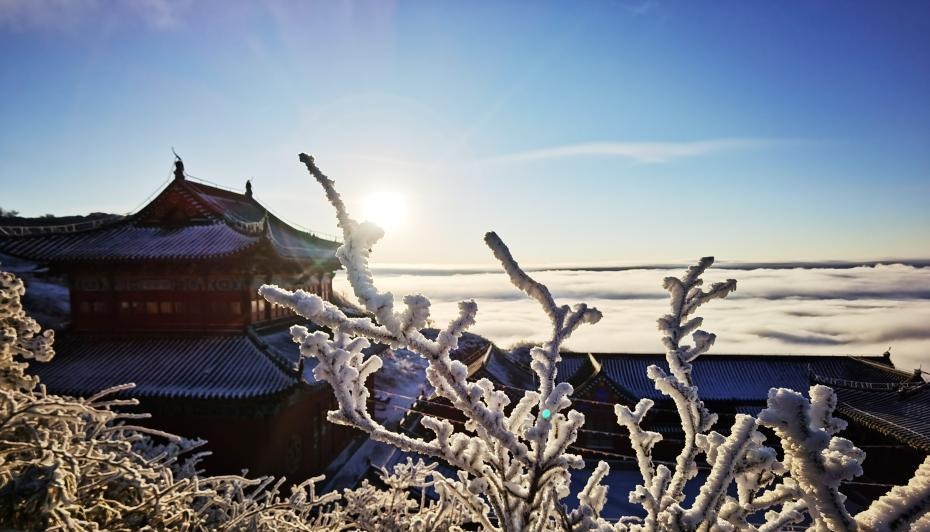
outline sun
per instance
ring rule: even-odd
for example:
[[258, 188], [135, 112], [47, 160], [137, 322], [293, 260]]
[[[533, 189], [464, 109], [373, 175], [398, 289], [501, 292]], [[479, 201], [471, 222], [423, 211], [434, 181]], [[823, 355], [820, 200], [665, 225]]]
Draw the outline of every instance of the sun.
[[373, 222], [388, 233], [401, 227], [406, 219], [407, 205], [405, 194], [393, 189], [374, 192], [364, 198], [361, 205], [361, 219]]

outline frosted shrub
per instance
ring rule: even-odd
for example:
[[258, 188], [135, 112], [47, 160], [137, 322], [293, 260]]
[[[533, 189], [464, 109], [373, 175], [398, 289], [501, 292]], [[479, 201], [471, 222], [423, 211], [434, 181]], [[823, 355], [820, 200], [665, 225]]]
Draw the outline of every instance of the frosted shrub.
[[[463, 506], [454, 492], [461, 487], [435, 471], [437, 464], [426, 464], [421, 459], [415, 462], [408, 458], [407, 462], [396, 465], [393, 474], [382, 470], [381, 479], [388, 487], [385, 491], [374, 487], [365, 480], [359, 488], [346, 490], [342, 493], [345, 503], [341, 511], [347, 515], [352, 524], [364, 530], [372, 530], [396, 532], [460, 532], [462, 524], [470, 522], [473, 509]], [[420, 494], [417, 500], [410, 497], [412, 487]], [[437, 495], [437, 501], [427, 497], [428, 489]]]
[[[537, 301], [553, 326], [547, 342], [531, 350], [531, 368], [540, 383], [537, 390], [527, 391], [515, 405], [487, 379], [469, 382], [465, 365], [449, 358], [460, 337], [475, 321], [477, 306], [474, 301], [460, 301], [458, 316], [442, 328], [434, 341], [420, 333], [430, 318], [430, 300], [419, 294], [396, 298], [375, 288], [368, 255], [384, 233], [371, 223], [353, 220], [331, 181], [306, 154], [299, 156], [335, 208], [345, 243], [336, 251], [358, 300], [375, 319], [346, 316], [338, 307], [301, 289], [293, 292], [268, 284], [259, 291], [271, 303], [282, 305], [332, 330], [332, 336], [296, 325], [290, 329], [303, 357], [316, 357], [315, 377], [332, 385], [339, 408], [328, 413], [329, 421], [358, 428], [377, 441], [446, 462], [457, 471], [457, 478], [444, 478], [432, 469], [432, 485], [441, 486], [440, 501], [429, 507], [431, 513], [448, 516], [464, 510], [466, 519], [487, 530], [524, 531], [780, 530], [809, 518], [810, 530], [922, 530], [930, 521], [930, 461], [924, 463], [908, 486], [896, 487], [855, 518], [846, 510], [839, 483], [860, 474], [864, 452], [836, 434], [846, 423], [831, 416], [837, 402], [831, 388], [812, 386], [808, 398], [787, 389], [771, 389], [767, 408], [756, 417], [739, 414], [727, 434], [712, 430], [718, 418], [703, 405], [691, 373], [692, 363], [712, 346], [716, 336], [700, 329], [703, 319], [694, 315], [699, 307], [736, 289], [735, 280], [712, 284], [705, 292], [701, 277], [714, 259], [704, 258], [681, 278], [669, 277], [663, 282], [671, 301], [670, 312], [657, 321], [666, 350], [667, 370], [654, 365], [647, 370], [657, 389], [672, 399], [680, 417], [685, 441], [672, 469], [652, 463], [652, 448], [663, 437], [640, 426], [654, 403], [644, 398], [632, 409], [616, 405], [618, 423], [628, 429], [643, 481], [630, 494], [630, 500], [644, 507], [645, 517], [626, 517], [611, 523], [600, 517], [609, 487], [601, 484], [610, 468], [600, 461], [578, 498], [578, 509], [569, 512], [562, 501], [568, 496], [571, 471], [585, 466], [581, 457], [568, 452], [585, 417], [571, 408], [572, 385], [555, 379], [561, 346], [579, 326], [597, 323], [602, 313], [581, 303], [571, 306], [556, 304], [547, 288], [524, 273], [498, 235], [489, 232], [484, 239], [515, 286]], [[468, 421], [460, 431], [446, 420], [425, 415], [421, 423], [435, 435], [430, 441], [392, 431], [379, 424], [367, 409], [366, 379], [383, 365], [380, 357], [362, 355], [370, 340], [416, 352], [428, 362], [426, 377], [438, 394], [464, 413]], [[699, 457], [711, 467], [692, 504], [685, 504], [684, 486], [695, 480]], [[770, 427], [779, 438], [784, 458], [766, 445], [760, 426]], [[358, 512], [370, 499], [365, 487], [345, 495]], [[370, 516], [377, 529], [394, 529]], [[406, 524], [418, 531], [425, 519]]]
[[313, 517], [316, 506], [332, 502], [337, 495], [318, 497], [313, 490], [316, 477], [292, 488], [290, 496], [283, 496], [271, 479], [248, 479], [238, 476], [207, 477], [197, 475], [196, 465], [205, 453], [193, 452], [205, 442], [194, 441], [136, 426], [132, 423], [145, 415], [121, 413], [116, 408], [138, 404], [135, 400], [113, 398], [116, 393], [131, 388], [132, 384], [111, 388], [85, 400], [47, 394], [36, 378], [26, 374], [27, 360], [48, 361], [54, 356], [52, 331], [41, 333], [38, 324], [24, 313], [20, 299], [24, 293], [23, 282], [8, 273], [0, 271], [0, 529], [33, 530], [53, 529], [82, 531], [101, 530], [124, 531], [147, 530], [309, 530], [336, 519], [331, 516]]

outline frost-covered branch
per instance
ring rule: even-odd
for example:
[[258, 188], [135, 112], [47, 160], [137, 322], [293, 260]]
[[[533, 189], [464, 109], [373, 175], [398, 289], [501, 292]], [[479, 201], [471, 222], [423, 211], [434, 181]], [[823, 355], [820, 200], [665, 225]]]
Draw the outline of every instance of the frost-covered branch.
[[[539, 380], [539, 390], [526, 392], [508, 417], [504, 412], [511, 399], [486, 379], [469, 383], [465, 365], [449, 357], [462, 333], [474, 323], [478, 306], [471, 300], [459, 303], [459, 316], [440, 331], [435, 341], [427, 338], [420, 332], [430, 317], [430, 301], [420, 294], [402, 297], [403, 309], [397, 311], [394, 295], [378, 291], [369, 268], [370, 251], [384, 233], [369, 222], [359, 223], [350, 216], [331, 179], [321, 172], [310, 155], [301, 154], [300, 158], [333, 205], [345, 242], [336, 252], [358, 300], [375, 318], [348, 318], [338, 308], [315, 295], [300, 291], [292, 292], [273, 286], [263, 286], [259, 292], [270, 302], [289, 307], [302, 316], [331, 329], [334, 337], [295, 326], [291, 332], [304, 357], [317, 357], [321, 362], [313, 369], [317, 378], [332, 384], [339, 406], [327, 419], [363, 430], [372, 438], [411, 451], [445, 460], [466, 474], [470, 492], [483, 496], [502, 530], [548, 529], [554, 522], [567, 522], [558, 502], [568, 494], [569, 469], [584, 466], [580, 457], [567, 452], [585, 418], [569, 408], [572, 388], [568, 383], [555, 384], [561, 346], [582, 323], [596, 323], [602, 314], [584, 304], [557, 306], [548, 289], [523, 272], [497, 234], [488, 233], [484, 239], [515, 285], [539, 302], [552, 323], [552, 336], [542, 347], [533, 350], [532, 368]], [[456, 432], [449, 421], [426, 416], [421, 423], [436, 435], [428, 441], [389, 431], [375, 421], [367, 410], [366, 378], [382, 366], [378, 357], [363, 359], [362, 352], [370, 340], [408, 349], [428, 360], [426, 375], [434, 390], [466, 415], [468, 432]]]
[[26, 289], [21, 280], [9, 273], [0, 271], [0, 389], [25, 389], [30, 390], [37, 384], [37, 379], [26, 374], [27, 360], [48, 361], [55, 355], [52, 346], [54, 339], [54, 332], [50, 330], [42, 332], [38, 323], [24, 312], [21, 301]]
[[783, 462], [800, 488], [800, 496], [805, 502], [808, 510], [818, 529], [831, 530], [856, 530], [856, 525], [844, 505], [846, 497], [839, 492], [840, 483], [862, 474], [861, 463], [865, 454], [845, 438], [831, 436], [846, 424], [831, 417], [836, 397], [831, 389], [820, 384], [810, 388], [810, 401], [797, 392], [781, 388], [770, 390], [767, 408], [761, 412], [758, 417], [760, 423], [773, 429], [779, 437], [785, 456]]
[[666, 466], [662, 465], [660, 470], [656, 470], [652, 458], [652, 450], [655, 444], [662, 440], [661, 434], [643, 429], [642, 423], [646, 415], [654, 404], [652, 400], [643, 398], [637, 404], [634, 410], [630, 410], [626, 405], [615, 405], [615, 414], [620, 425], [625, 427], [630, 433], [630, 441], [636, 456], [639, 469], [643, 482], [630, 495], [630, 500], [643, 506], [646, 512], [644, 527], [651, 529], [656, 526], [662, 498], [666, 491], [669, 478], [669, 471]]
[[[662, 285], [670, 294], [671, 312], [658, 320], [659, 329], [663, 334], [662, 340], [666, 350], [666, 359], [672, 374], [668, 375], [657, 366], [650, 366], [647, 374], [656, 384], [656, 388], [672, 398], [680, 415], [685, 442], [676, 462], [676, 467], [669, 486], [669, 498], [665, 505], [682, 500], [684, 484], [698, 472], [695, 461], [698, 451], [696, 443], [697, 435], [706, 432], [717, 421], [717, 416], [708, 411], [699, 397], [691, 376], [691, 362], [710, 349], [717, 336], [699, 329], [703, 322], [701, 317], [689, 318], [700, 306], [715, 298], [723, 298], [736, 289], [736, 281], [732, 279], [713, 284], [707, 293], [702, 289], [703, 281], [700, 276], [714, 263], [713, 257], [704, 257], [681, 278], [667, 277]], [[690, 334], [695, 346], [680, 344]]]
[[917, 525], [920, 520], [926, 520], [930, 514], [930, 457], [927, 457], [919, 467], [915, 474], [907, 485], [893, 487], [888, 493], [877, 500], [866, 510], [856, 516], [855, 520], [863, 530], [873, 530], [877, 532], [893, 532], [909, 530], [926, 530]]
[[[713, 345], [716, 335], [699, 329], [703, 321], [702, 317], [690, 317], [700, 306], [714, 299], [725, 297], [737, 287], [735, 279], [713, 284], [708, 292], [703, 290], [701, 276], [713, 263], [713, 257], [704, 257], [681, 278], [667, 277], [662, 284], [670, 296], [671, 312], [658, 320], [670, 373], [655, 365], [648, 367], [647, 376], [654, 381], [657, 389], [671, 398], [681, 419], [684, 443], [672, 471], [664, 465], [654, 466], [651, 457], [652, 447], [663, 439], [660, 434], [642, 429], [642, 423], [653, 402], [642, 399], [633, 411], [623, 404], [615, 407], [618, 423], [628, 429], [643, 481], [630, 495], [631, 501], [641, 504], [647, 513], [642, 524], [631, 528], [646, 530], [668, 529], [681, 530], [697, 529], [700, 524], [715, 523], [727, 488], [736, 476], [736, 465], [743, 457], [750, 443], [755, 441], [755, 421], [748, 417], [739, 418], [729, 438], [709, 431], [718, 418], [705, 408], [691, 375], [691, 363]], [[686, 483], [697, 475], [697, 456], [703, 450], [712, 466], [711, 474], [701, 490], [701, 494], [690, 509], [681, 508]], [[694, 346], [680, 343], [690, 335]]]

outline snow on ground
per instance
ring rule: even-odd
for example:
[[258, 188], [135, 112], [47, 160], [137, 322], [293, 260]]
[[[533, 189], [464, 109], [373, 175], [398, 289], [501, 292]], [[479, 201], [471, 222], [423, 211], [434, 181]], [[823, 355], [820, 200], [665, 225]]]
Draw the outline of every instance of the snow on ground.
[[65, 327], [70, 320], [70, 292], [63, 279], [48, 278], [47, 269], [40, 266], [35, 263], [0, 253], [0, 271], [6, 271], [14, 274], [23, 280], [26, 287], [26, 293], [23, 298], [22, 302], [28, 313], [45, 328], [59, 330]]
[[21, 277], [25, 274], [33, 273], [40, 269], [38, 265], [32, 262], [8, 255], [0, 253], [0, 269], [14, 274]]

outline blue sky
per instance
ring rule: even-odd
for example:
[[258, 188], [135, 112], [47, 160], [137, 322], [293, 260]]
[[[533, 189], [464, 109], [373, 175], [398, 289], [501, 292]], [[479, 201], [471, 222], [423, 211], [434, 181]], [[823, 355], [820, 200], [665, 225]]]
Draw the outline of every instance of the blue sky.
[[480, 236], [496, 229], [526, 263], [619, 263], [689, 259], [709, 253], [728, 260], [848, 259], [928, 257], [930, 235], [930, 4], [923, 2], [620, 2], [197, 2], [76, 0], [72, 2], [13, 0], [0, 3], [0, 206], [30, 215], [131, 211], [168, 179], [174, 146], [192, 175], [238, 189], [252, 177], [257, 197], [285, 218], [320, 231], [336, 232], [331, 210], [295, 160], [298, 151], [312, 152], [355, 209], [393, 226], [374, 257], [383, 263], [489, 263]]

